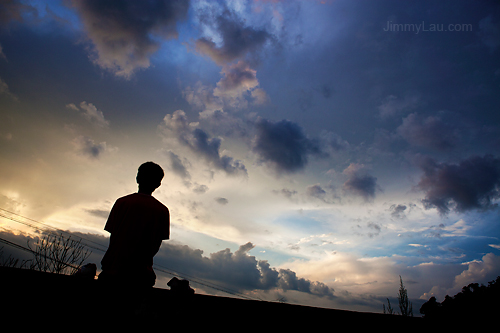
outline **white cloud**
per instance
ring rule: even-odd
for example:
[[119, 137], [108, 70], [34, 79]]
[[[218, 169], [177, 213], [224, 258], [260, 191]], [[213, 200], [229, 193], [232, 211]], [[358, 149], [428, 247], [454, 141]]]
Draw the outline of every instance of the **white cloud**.
[[108, 127], [109, 125], [109, 121], [107, 121], [104, 117], [103, 112], [98, 110], [97, 109], [92, 103], [88, 103], [88, 104], [84, 101], [80, 103], [80, 108], [84, 110], [83, 116], [89, 121], [97, 126], [102, 127]]
[[82, 116], [86, 119], [91, 123], [98, 127], [105, 128], [109, 127], [109, 121], [105, 119], [103, 112], [97, 109], [94, 104], [83, 101], [80, 104], [80, 109], [73, 103], [66, 104], [66, 108], [72, 110], [80, 112], [81, 111]]
[[497, 256], [492, 253], [488, 253], [481, 258], [481, 260], [477, 260], [463, 264], [469, 267], [459, 275], [455, 277], [454, 283], [456, 288], [461, 288], [471, 283], [485, 283], [490, 280], [499, 275], [500, 275], [500, 256]]

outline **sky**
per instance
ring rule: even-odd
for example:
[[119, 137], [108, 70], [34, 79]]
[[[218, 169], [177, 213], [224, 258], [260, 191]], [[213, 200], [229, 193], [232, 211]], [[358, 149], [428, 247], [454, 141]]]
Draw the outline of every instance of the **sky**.
[[[4, 216], [15, 213], [107, 246], [109, 234], [102, 229], [115, 199], [138, 190], [135, 180], [138, 165], [150, 160], [162, 165], [166, 177], [153, 195], [171, 209], [171, 239], [163, 243], [154, 263], [252, 298], [349, 310], [381, 312], [384, 301], [396, 298], [401, 275], [417, 315], [420, 305], [434, 295], [440, 301], [470, 283], [486, 283], [500, 275], [500, 232], [498, 203], [500, 196], [500, 5], [494, 1], [280, 1], [276, 0], [232, 1], [3, 1], [0, 5], [0, 204]], [[3, 217], [0, 221], [2, 237], [23, 245], [41, 232]], [[195, 283], [196, 292], [228, 296], [224, 292]], [[159, 271], [156, 286], [165, 288], [170, 276]], [[91, 259], [99, 265], [101, 253], [95, 250]]]

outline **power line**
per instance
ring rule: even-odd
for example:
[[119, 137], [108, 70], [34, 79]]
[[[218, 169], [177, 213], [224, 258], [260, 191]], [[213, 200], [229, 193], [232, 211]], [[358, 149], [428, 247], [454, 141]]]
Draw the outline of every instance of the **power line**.
[[[233, 290], [223, 287], [217, 285], [199, 278], [179, 271], [177, 273], [166, 267], [158, 264], [152, 265], [155, 269], [164, 273], [184, 279], [188, 279], [192, 282], [209, 288], [227, 293], [236, 296], [248, 299], [256, 299]], [[72, 234], [68, 237], [64, 237], [62, 233], [68, 234], [68, 232], [58, 229], [43, 222], [38, 221], [7, 210], [0, 207], [0, 211], [2, 211], [14, 215], [15, 217], [10, 216], [0, 213], [0, 217], [5, 218], [14, 222], [22, 224], [43, 232], [49, 232], [50, 234], [54, 234], [54, 232], [44, 229], [51, 229], [56, 230], [57, 234], [66, 239], [71, 238]], [[35, 254], [32, 250], [0, 238], [1, 241], [7, 244]], [[94, 246], [81, 242], [83, 246], [103, 252], [106, 252], [106, 249], [98, 248]], [[14, 217], [22, 218], [46, 227], [43, 229], [29, 222], [21, 221]], [[99, 246], [102, 247], [103, 245], [83, 237], [77, 236], [81, 239]]]
[[75, 269], [78, 269], [79, 267], [73, 265], [66, 262], [61, 261], [55, 258], [49, 257], [45, 255], [36, 252], [30, 249], [25, 247], [9, 241], [2, 238], [0, 238], [0, 242], [13, 247], [24, 251], [29, 252], [35, 255], [41, 256], [52, 261], [71, 267]]
[[[24, 221], [20, 221], [10, 216], [7, 216], [1, 213], [0, 212], [0, 216], [10, 220], [30, 227], [42, 231], [49, 232], [53, 234], [55, 231], [58, 235], [63, 233], [68, 234], [68, 232], [54, 227], [47, 224], [24, 216], [1, 208], [0, 209], [2, 211], [16, 216], [42, 225], [46, 229], [52, 229], [53, 231], [45, 230], [30, 223]], [[78, 236], [79, 238], [88, 242], [96, 245], [101, 248], [96, 248], [95, 246], [84, 244], [88, 247], [105, 253], [106, 249], [102, 244], [95, 242], [84, 237]], [[74, 236], [73, 234], [68, 237]]]

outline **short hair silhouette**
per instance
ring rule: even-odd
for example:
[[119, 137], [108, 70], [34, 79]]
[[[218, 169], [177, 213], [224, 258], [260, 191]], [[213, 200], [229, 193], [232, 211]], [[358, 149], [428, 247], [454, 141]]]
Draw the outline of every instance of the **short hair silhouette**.
[[162, 180], [164, 176], [164, 171], [159, 165], [155, 163], [150, 161], [144, 163], [139, 167], [136, 179], [137, 183], [141, 186], [154, 189], [160, 186]]

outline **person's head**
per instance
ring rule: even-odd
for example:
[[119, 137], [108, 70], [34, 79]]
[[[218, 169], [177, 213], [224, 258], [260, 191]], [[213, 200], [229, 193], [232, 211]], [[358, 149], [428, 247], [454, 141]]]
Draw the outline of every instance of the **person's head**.
[[159, 187], [164, 176], [164, 171], [159, 165], [152, 162], [145, 162], [139, 167], [137, 175], [136, 180], [139, 185], [139, 191], [152, 193], [155, 189]]

